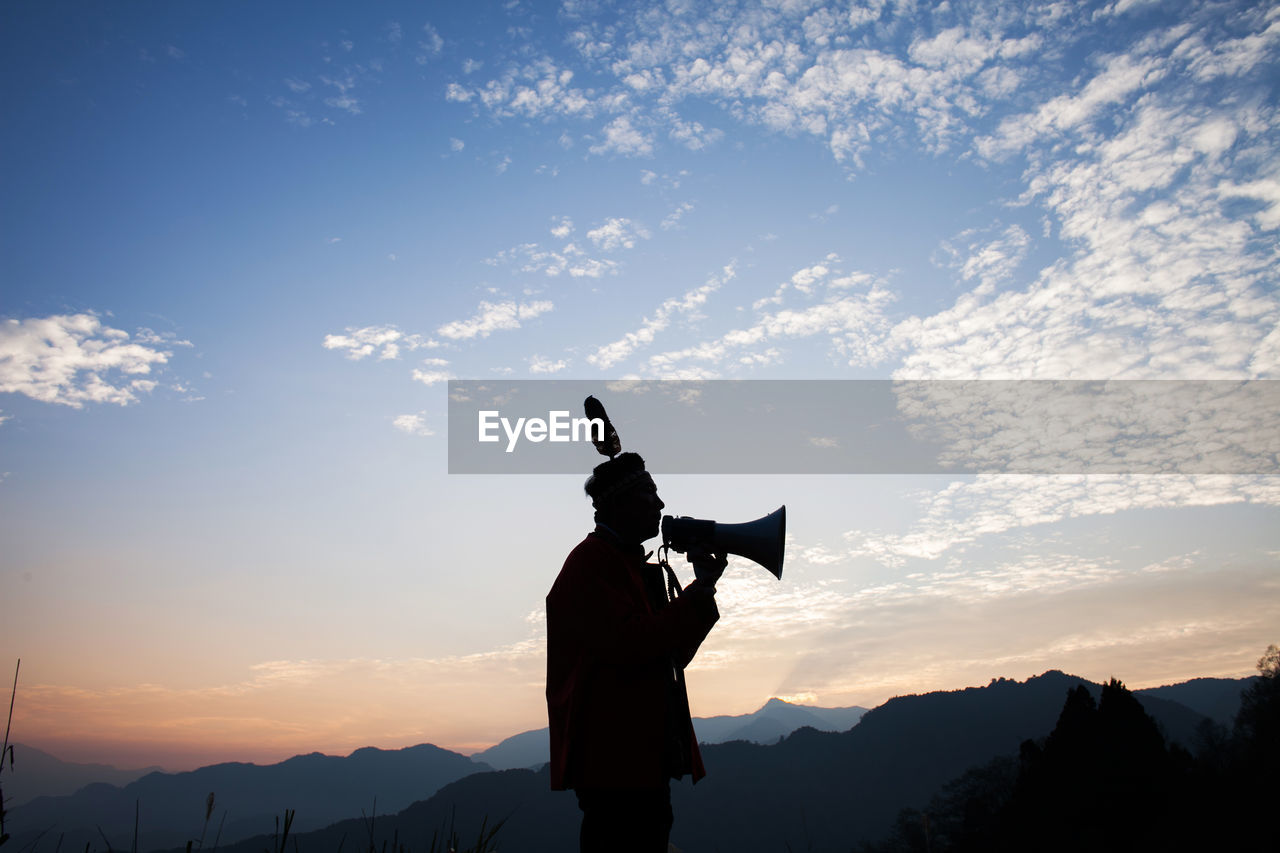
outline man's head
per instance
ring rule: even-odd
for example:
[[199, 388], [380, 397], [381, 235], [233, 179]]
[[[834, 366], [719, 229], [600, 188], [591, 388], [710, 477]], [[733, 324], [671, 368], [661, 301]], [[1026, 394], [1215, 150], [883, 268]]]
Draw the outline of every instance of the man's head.
[[662, 510], [665, 505], [658, 496], [655, 483], [645, 469], [643, 460], [637, 453], [625, 452], [596, 467], [584, 486], [587, 495], [592, 498], [596, 521], [607, 525], [625, 541], [631, 543], [640, 543], [656, 535], [659, 531]]

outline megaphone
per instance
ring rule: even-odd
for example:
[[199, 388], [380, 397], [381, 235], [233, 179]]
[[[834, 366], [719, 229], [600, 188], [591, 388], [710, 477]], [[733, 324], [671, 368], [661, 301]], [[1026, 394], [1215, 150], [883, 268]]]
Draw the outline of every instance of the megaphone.
[[785, 505], [768, 515], [745, 523], [729, 524], [687, 517], [664, 516], [660, 522], [664, 546], [682, 553], [696, 546], [715, 553], [726, 552], [745, 557], [761, 565], [780, 580], [783, 567], [786, 512]]

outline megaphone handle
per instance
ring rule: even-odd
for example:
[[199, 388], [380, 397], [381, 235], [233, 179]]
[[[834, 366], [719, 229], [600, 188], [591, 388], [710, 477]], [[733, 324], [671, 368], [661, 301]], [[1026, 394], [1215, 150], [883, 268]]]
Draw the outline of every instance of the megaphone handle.
[[668, 561], [669, 547], [665, 542], [658, 550], [658, 564], [666, 572], [667, 586], [667, 594], [669, 603], [679, 597], [681, 590], [678, 579]]

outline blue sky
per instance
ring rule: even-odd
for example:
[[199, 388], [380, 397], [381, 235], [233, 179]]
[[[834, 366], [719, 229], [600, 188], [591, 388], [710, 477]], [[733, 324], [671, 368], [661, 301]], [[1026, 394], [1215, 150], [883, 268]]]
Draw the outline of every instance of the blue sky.
[[[1081, 378], [1274, 379], [1280, 362], [1276, 265], [1280, 204], [1276, 90], [1280, 11], [1260, 3], [531, 3], [470, 4], [22, 4], [4, 9], [0, 66], [10, 116], [0, 129], [0, 519], [5, 651], [24, 660], [22, 736], [65, 757], [173, 765], [424, 742], [471, 749], [543, 723], [541, 598], [590, 517], [577, 477], [449, 477], [444, 431], [447, 378]], [[873, 704], [891, 695], [1035, 674], [1050, 667], [1140, 684], [1248, 672], [1278, 622], [1276, 486], [1269, 477], [981, 477], [669, 477], [659, 484], [672, 511], [705, 517], [751, 519], [787, 502], [791, 534], [785, 583], [745, 566], [721, 594], [725, 618], [690, 676], [696, 713], [745, 713], [775, 694], [825, 704]]]

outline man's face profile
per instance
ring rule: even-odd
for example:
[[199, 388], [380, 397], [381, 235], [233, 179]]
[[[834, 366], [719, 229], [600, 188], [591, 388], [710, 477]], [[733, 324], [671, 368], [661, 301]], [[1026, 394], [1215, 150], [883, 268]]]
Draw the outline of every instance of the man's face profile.
[[632, 486], [617, 496], [613, 506], [614, 526], [621, 537], [636, 542], [642, 542], [657, 535], [660, 528], [661, 512], [665, 505], [659, 496], [655, 484], [650, 476], [646, 474]]

